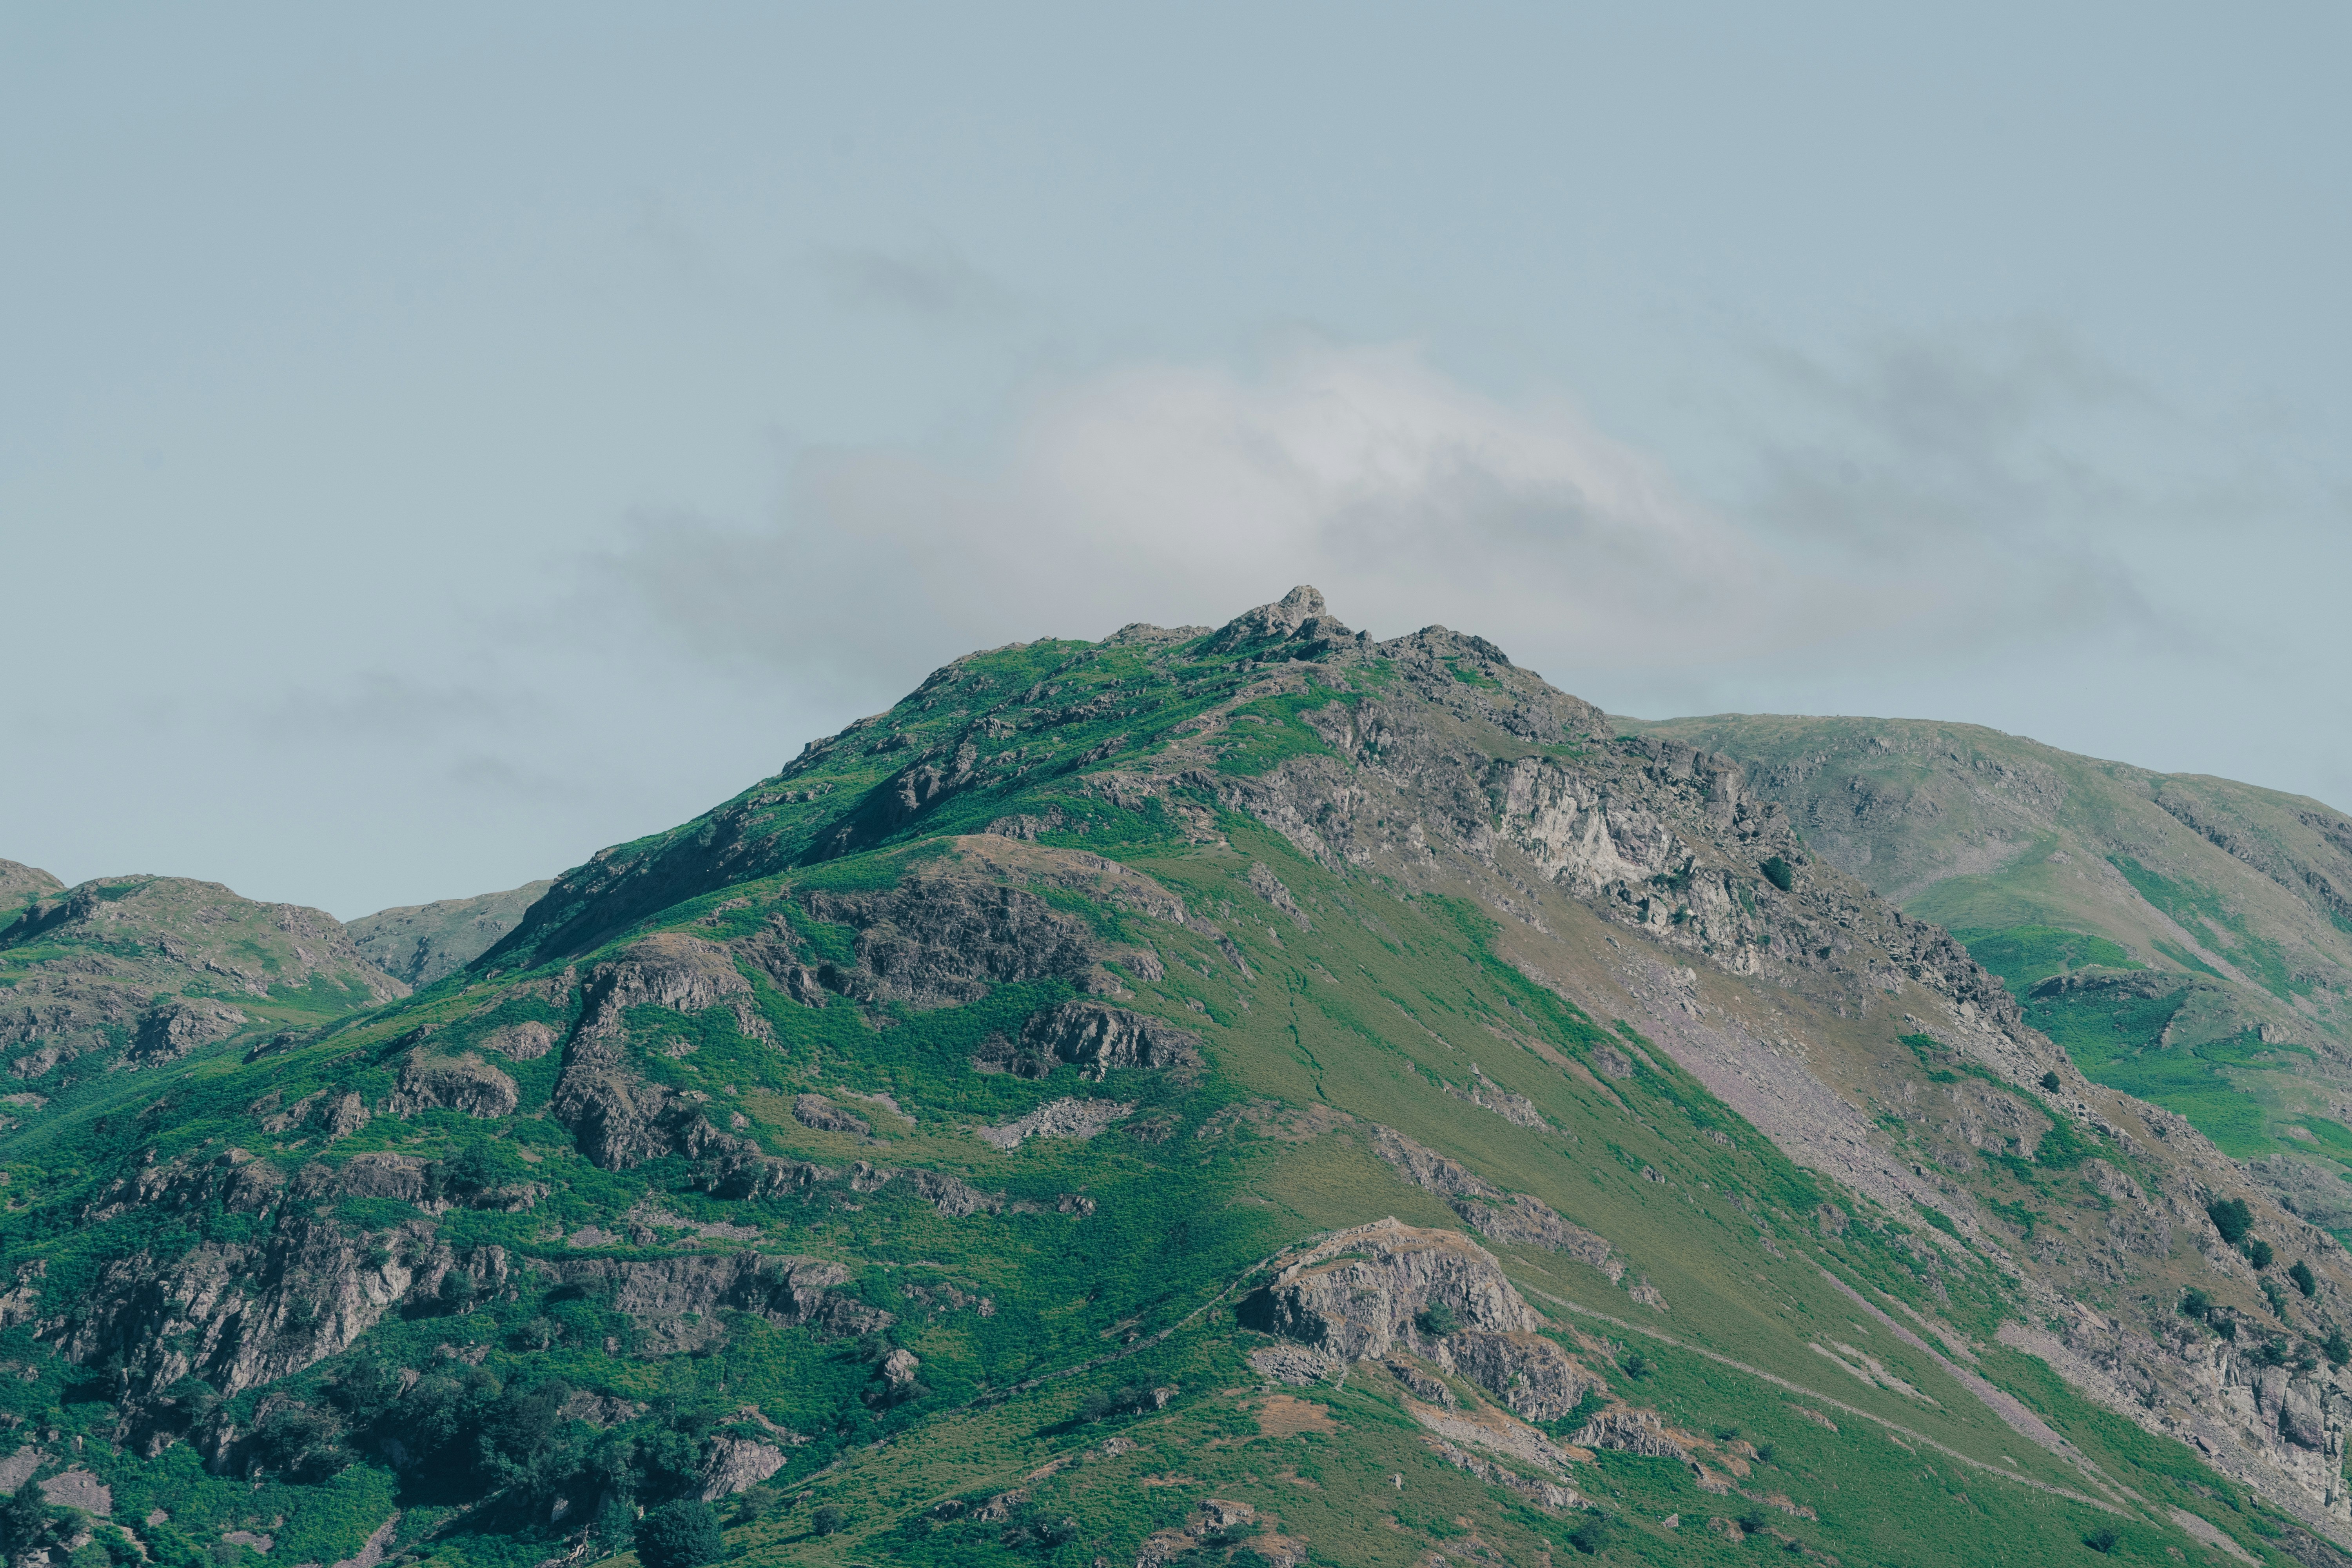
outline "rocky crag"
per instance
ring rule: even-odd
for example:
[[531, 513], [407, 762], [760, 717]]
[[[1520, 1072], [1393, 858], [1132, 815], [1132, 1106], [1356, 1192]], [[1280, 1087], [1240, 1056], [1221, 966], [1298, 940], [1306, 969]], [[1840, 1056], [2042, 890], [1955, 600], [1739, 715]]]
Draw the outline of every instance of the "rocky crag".
[[25, 1435], [25, 1486], [85, 1468], [152, 1560], [353, 1560], [583, 1563], [626, 1548], [640, 1508], [713, 1504], [747, 1559], [862, 1563], [1332, 1562], [1707, 1560], [1748, 1542], [1849, 1563], [2074, 1562], [2085, 1548], [2328, 1563], [2352, 1524], [2341, 1475], [2352, 1271], [2334, 1238], [2282, 1207], [2189, 1121], [2092, 1079], [1964, 946], [1841, 870], [1730, 755], [1616, 727], [1478, 638], [1437, 628], [1375, 643], [1302, 589], [1218, 628], [1155, 628], [974, 654], [695, 822], [603, 853], [556, 879], [501, 938], [426, 990], [320, 1026], [205, 1043], [131, 1071], [59, 1078], [6, 1134], [1, 1410]]

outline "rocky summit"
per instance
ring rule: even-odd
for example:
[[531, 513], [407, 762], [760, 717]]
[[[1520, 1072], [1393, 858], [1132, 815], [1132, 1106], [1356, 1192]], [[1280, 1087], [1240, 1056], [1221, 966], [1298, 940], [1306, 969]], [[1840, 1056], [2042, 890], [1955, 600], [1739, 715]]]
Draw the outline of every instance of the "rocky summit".
[[1618, 723], [1465, 633], [1369, 638], [1304, 587], [1217, 628], [1129, 626], [1097, 643], [1039, 641], [970, 655], [693, 822], [600, 853], [536, 894], [389, 912], [363, 935], [204, 885], [143, 878], [77, 888], [0, 864], [0, 1012], [19, 1083], [0, 1142], [0, 1416], [14, 1561], [547, 1567], [599, 1562], [973, 1564], [1737, 1563], [1764, 1552], [1832, 1563], [2352, 1563], [2343, 1439], [2352, 1418], [2352, 1265], [2315, 1205], [2230, 1143], [2206, 1105], [2172, 1109], [2051, 997], [2219, 1021], [2194, 1040], [2269, 1048], [2341, 1003], [2333, 971], [2290, 965], [2284, 1012], [2235, 992], [2274, 932], [2216, 907], [2182, 965], [2139, 948], [2049, 910], [1954, 932], [1874, 866], [2007, 867], [1916, 841], [1832, 836], [1785, 761]]

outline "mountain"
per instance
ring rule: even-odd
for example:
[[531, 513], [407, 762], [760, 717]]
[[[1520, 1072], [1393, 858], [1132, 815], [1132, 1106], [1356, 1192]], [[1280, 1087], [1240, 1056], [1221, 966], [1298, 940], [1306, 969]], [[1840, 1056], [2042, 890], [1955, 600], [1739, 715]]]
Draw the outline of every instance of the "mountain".
[[415, 988], [427, 987], [472, 962], [518, 924], [529, 907], [552, 885], [543, 879], [504, 891], [382, 910], [350, 921], [347, 927], [355, 946], [370, 962]]
[[1727, 751], [1743, 758], [1753, 789], [1789, 810], [1810, 847], [1915, 916], [1948, 926], [2012, 987], [2034, 1026], [2065, 1045], [2085, 1073], [2185, 1115], [2285, 1205], [2347, 1239], [2352, 1233], [2352, 819], [2317, 801], [2205, 776], [2166, 774], [2079, 756], [1980, 727], [1903, 721], [1721, 716], [1620, 727], [1630, 732]]
[[55, 1097], [99, 1073], [147, 1068], [181, 1058], [202, 1046], [310, 1027], [408, 994], [409, 987], [365, 961], [340, 923], [316, 909], [247, 900], [218, 884], [151, 875], [100, 879], [68, 889], [45, 872], [0, 860], [0, 1042], [9, 1073], [21, 1086], [14, 1103]]
[[1435, 627], [1381, 643], [1348, 629], [1305, 587], [1217, 628], [1150, 628], [975, 653], [693, 822], [604, 852], [562, 876], [497, 944], [430, 989], [301, 1034], [81, 1079], [0, 1136], [5, 1171], [0, 1411], [23, 1435], [9, 1479], [83, 1512], [9, 1523], [11, 1551], [61, 1550], [102, 1510], [155, 1563], [543, 1563], [701, 1561], [713, 1526], [746, 1561], [845, 1563], [1745, 1562], [1759, 1549], [1836, 1563], [2344, 1562], [2351, 1268], [2336, 1240], [2281, 1208], [2188, 1121], [2085, 1078], [1963, 946], [1842, 870], [1727, 754], [1615, 727], [1477, 637]]

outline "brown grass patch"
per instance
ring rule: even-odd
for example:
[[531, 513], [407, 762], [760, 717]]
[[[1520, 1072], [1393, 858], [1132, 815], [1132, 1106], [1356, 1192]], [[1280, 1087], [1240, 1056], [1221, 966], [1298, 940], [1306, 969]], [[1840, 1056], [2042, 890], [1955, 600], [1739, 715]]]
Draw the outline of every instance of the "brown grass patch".
[[1324, 1406], [1286, 1394], [1274, 1394], [1265, 1399], [1256, 1412], [1261, 1435], [1280, 1437], [1309, 1432], [1331, 1434], [1339, 1428]]

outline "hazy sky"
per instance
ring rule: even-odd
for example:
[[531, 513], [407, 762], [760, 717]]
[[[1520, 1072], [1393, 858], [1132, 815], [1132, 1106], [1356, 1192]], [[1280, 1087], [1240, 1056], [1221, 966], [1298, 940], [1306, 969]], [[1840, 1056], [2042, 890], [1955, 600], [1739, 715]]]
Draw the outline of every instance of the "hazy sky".
[[1434, 621], [1482, 633], [1559, 685], [1619, 712], [1843, 711], [1968, 720], [2158, 768], [2219, 773], [2352, 805], [2344, 604], [2351, 559], [2352, 10], [2331, 5], [1368, 7], [605, 7], [16, 6], [0, 11], [0, 848], [66, 877], [172, 871], [341, 914], [514, 885], [698, 813], [971, 647], [1224, 618], [1309, 580], [1342, 618], [1387, 637]]

